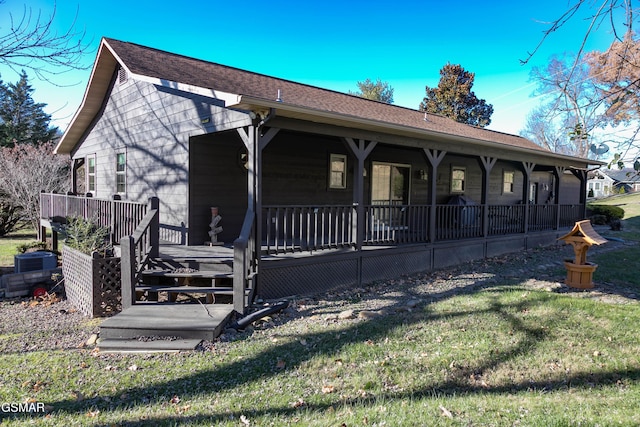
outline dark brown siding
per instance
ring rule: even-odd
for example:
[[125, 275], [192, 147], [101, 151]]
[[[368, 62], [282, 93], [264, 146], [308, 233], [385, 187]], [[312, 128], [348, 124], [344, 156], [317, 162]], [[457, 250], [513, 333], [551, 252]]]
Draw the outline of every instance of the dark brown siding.
[[218, 240], [227, 243], [232, 243], [239, 235], [247, 208], [247, 172], [240, 162], [240, 153], [244, 151], [244, 146], [235, 130], [221, 133], [201, 136], [192, 138], [189, 145], [190, 156], [189, 166], [190, 174], [189, 197], [190, 204], [189, 227], [189, 243], [193, 245], [201, 244], [211, 239], [208, 234], [211, 220], [211, 207], [218, 207], [222, 220], [220, 224], [223, 228], [223, 232], [218, 236]]

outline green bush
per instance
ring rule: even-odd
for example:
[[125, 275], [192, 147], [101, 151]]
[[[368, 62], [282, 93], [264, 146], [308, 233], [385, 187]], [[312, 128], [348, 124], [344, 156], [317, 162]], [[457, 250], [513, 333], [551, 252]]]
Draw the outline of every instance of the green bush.
[[95, 251], [105, 256], [111, 249], [109, 241], [109, 228], [98, 226], [89, 220], [77, 217], [68, 217], [64, 232], [65, 239], [64, 241], [66, 245], [83, 253], [90, 255]]
[[35, 240], [33, 241], [27, 242], [20, 244], [16, 247], [17, 252], [21, 254], [28, 252], [28, 251], [33, 249], [38, 250], [47, 250], [48, 246], [46, 242], [38, 241], [39, 240]]
[[590, 212], [590, 216], [602, 215], [606, 217], [606, 222], [610, 223], [614, 220], [621, 220], [624, 216], [624, 209], [617, 206], [599, 205], [592, 204], [587, 206]]

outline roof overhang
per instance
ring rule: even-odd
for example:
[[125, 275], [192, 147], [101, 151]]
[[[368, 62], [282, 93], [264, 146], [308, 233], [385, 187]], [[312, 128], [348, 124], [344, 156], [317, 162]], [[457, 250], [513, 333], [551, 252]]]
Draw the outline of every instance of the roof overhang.
[[94, 119], [101, 109], [112, 82], [113, 75], [119, 61], [113, 50], [109, 48], [108, 44], [103, 40], [100, 45], [98, 52], [83, 99], [70, 124], [54, 149], [54, 153], [59, 154], [70, 154], [92, 123]]
[[443, 141], [471, 144], [536, 156], [540, 156], [557, 159], [566, 162], [574, 162], [578, 165], [588, 164], [593, 165], [605, 165], [605, 162], [585, 159], [577, 157], [523, 147], [519, 147], [498, 142], [449, 134], [447, 133], [375, 120], [296, 105], [244, 95], [239, 95], [235, 104], [227, 104], [227, 107], [250, 111], [275, 110], [277, 116], [310, 121], [325, 124], [346, 127], [403, 136], [422, 140], [429, 139], [437, 139]]

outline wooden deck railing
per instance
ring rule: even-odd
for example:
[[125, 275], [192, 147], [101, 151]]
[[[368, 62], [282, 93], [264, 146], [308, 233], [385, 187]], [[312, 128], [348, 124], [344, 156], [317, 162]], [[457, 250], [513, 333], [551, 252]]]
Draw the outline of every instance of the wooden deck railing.
[[365, 234], [363, 243], [367, 245], [388, 244], [420, 243], [429, 241], [429, 214], [430, 206], [424, 205], [369, 205], [365, 207]]
[[449, 240], [482, 237], [483, 233], [483, 212], [484, 206], [480, 205], [436, 205], [436, 240]]
[[264, 232], [264, 238], [267, 252], [272, 254], [302, 251], [315, 251], [324, 249], [350, 247], [356, 244], [353, 226], [354, 206], [340, 206], [263, 206]]
[[[240, 235], [234, 242], [233, 281], [233, 300], [234, 310], [241, 314], [245, 312], [248, 304], [253, 298], [252, 294], [255, 290], [255, 281], [258, 269], [259, 255], [256, 248], [255, 229], [255, 213], [251, 210], [247, 210]], [[247, 290], [251, 293], [247, 296]]]
[[120, 240], [121, 254], [121, 267], [122, 305], [123, 309], [127, 308], [136, 303], [135, 288], [140, 278], [141, 273], [146, 267], [151, 259], [158, 257], [159, 245], [159, 202], [158, 198], [154, 197], [150, 199], [148, 212], [135, 229], [132, 234], [124, 237]]
[[113, 200], [52, 193], [40, 193], [41, 219], [49, 220], [54, 218], [81, 217], [92, 221], [97, 225], [109, 228], [111, 233], [111, 243], [118, 243], [122, 237], [132, 234], [147, 212], [148, 204], [118, 200]]
[[496, 235], [522, 233], [524, 232], [524, 227], [525, 205], [521, 204], [517, 205], [488, 205], [489, 213], [489, 235]]
[[[478, 238], [492, 236], [551, 230], [572, 225], [583, 217], [581, 205], [526, 205], [522, 204], [508, 205], [435, 205], [436, 216], [435, 235], [429, 236], [431, 205], [383, 205], [377, 204], [364, 206], [364, 229], [363, 244], [368, 246], [425, 243], [437, 241]], [[268, 206], [263, 208], [263, 240], [267, 254], [274, 254], [339, 248], [356, 247], [355, 207], [351, 206]]]

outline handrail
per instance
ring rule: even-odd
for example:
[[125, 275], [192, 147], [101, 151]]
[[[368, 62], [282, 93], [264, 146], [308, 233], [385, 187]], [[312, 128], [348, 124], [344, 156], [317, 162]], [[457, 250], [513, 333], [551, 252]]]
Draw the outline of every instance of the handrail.
[[234, 310], [240, 314], [244, 314], [247, 306], [247, 302], [251, 301], [253, 295], [249, 295], [248, 301], [245, 300], [250, 280], [253, 284], [254, 292], [259, 259], [256, 249], [255, 234], [255, 213], [252, 209], [248, 209], [246, 213], [240, 234], [233, 244], [234, 251], [233, 272], [233, 300]]
[[54, 218], [79, 217], [89, 220], [100, 226], [110, 228], [111, 243], [117, 243], [123, 237], [132, 233], [147, 212], [148, 204], [128, 201], [98, 198], [67, 194], [47, 193], [40, 193], [40, 218], [44, 220], [50, 220]]
[[151, 259], [158, 256], [159, 247], [159, 201], [157, 197], [152, 197], [149, 202], [149, 208], [147, 213], [138, 225], [131, 235], [125, 236], [120, 240], [121, 252], [121, 282], [122, 304], [123, 309], [127, 308], [134, 304], [136, 300], [135, 293], [135, 288], [142, 272], [148, 264]]

